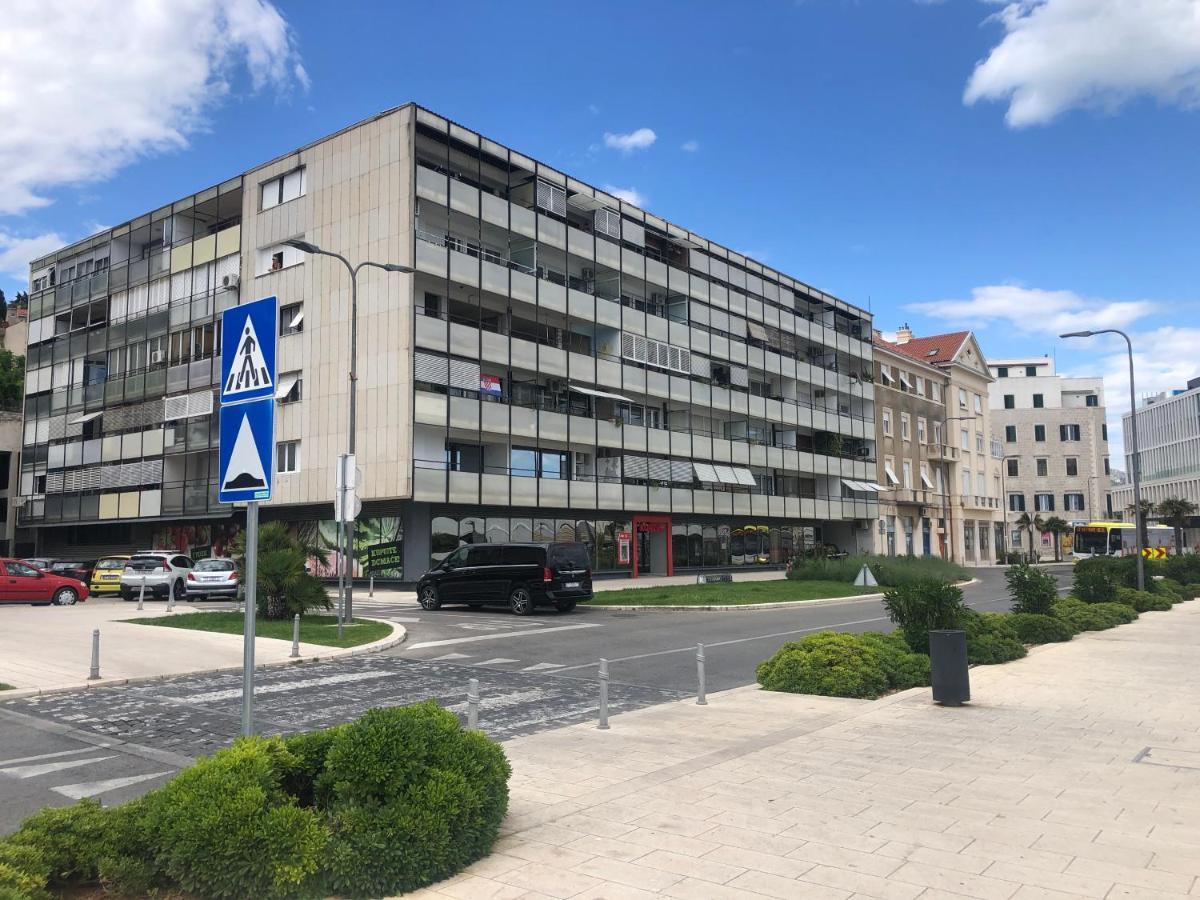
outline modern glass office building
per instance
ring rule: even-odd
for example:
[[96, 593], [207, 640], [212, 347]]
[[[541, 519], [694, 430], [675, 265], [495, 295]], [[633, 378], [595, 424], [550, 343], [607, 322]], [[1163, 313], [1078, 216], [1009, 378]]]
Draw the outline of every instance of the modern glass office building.
[[336, 456], [346, 448], [349, 351], [349, 282], [342, 265], [283, 244], [297, 237], [350, 257], [411, 265], [412, 276], [365, 269], [359, 279], [358, 451], [363, 509], [358, 543], [402, 539], [405, 579], [464, 541], [575, 539], [590, 544], [597, 570], [668, 574], [676, 569], [778, 563], [816, 541], [866, 549], [878, 510], [876, 483], [870, 314], [411, 104], [381, 114], [216, 186], [33, 263], [21, 521], [39, 530], [42, 548], [158, 543], [217, 546], [237, 526], [240, 512], [216, 504], [214, 397], [219, 365], [218, 313], [227, 305], [272, 294], [281, 302], [275, 496], [263, 513], [329, 535]]

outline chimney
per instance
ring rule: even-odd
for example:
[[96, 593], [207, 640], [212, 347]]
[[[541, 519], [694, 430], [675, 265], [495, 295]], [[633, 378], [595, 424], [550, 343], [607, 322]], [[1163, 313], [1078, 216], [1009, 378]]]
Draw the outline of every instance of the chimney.
[[895, 343], [898, 345], [903, 345], [911, 341], [913, 334], [911, 329], [907, 323], [905, 323], [897, 329]]

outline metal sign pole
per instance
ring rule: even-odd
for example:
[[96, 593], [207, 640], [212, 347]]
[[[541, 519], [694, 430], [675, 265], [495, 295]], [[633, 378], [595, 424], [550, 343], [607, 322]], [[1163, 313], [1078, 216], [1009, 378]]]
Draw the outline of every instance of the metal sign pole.
[[254, 665], [255, 655], [257, 546], [258, 542], [258, 502], [247, 503], [246, 522], [246, 540], [244, 638], [243, 684], [241, 726], [242, 736], [250, 736], [254, 733], [253, 720]]

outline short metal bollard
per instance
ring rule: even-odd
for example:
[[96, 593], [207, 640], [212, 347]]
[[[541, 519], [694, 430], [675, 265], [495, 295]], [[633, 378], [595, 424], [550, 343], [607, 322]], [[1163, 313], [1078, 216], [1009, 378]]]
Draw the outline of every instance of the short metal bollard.
[[600, 659], [599, 664], [599, 718], [598, 729], [605, 730], [609, 729], [608, 716], [608, 684], [609, 680], [608, 663], [606, 659]]
[[470, 730], [476, 730], [478, 726], [478, 713], [480, 700], [478, 679], [472, 678], [469, 682], [467, 698], [468, 698], [467, 728]]
[[697, 665], [698, 685], [697, 705], [707, 705], [706, 694], [705, 655], [703, 643], [698, 643], [697, 648], [696, 661]]
[[94, 629], [92, 635], [92, 642], [90, 672], [87, 680], [98, 680], [101, 678], [100, 671], [100, 629]]
[[175, 602], [175, 591], [173, 586], [168, 586], [167, 610], [169, 613], [173, 613]]
[[933, 630], [929, 632], [932, 697], [934, 702], [947, 706], [959, 706], [970, 699], [970, 693], [966, 633], [961, 630]]
[[295, 613], [293, 621], [293, 627], [292, 646], [290, 654], [290, 658], [298, 658], [300, 655], [299, 647], [300, 639], [300, 615]]
[[144, 609], [145, 579], [144, 574], [142, 580], [139, 590], [137, 609], [140, 611]]
[[374, 592], [374, 577], [372, 573], [369, 578], [369, 598], [373, 598]]

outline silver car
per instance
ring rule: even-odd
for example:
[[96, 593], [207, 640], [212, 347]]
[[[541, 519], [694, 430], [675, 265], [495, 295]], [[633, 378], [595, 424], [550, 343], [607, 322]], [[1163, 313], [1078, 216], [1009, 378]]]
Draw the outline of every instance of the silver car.
[[228, 558], [208, 558], [197, 561], [194, 568], [186, 577], [187, 600], [217, 597], [236, 599], [239, 591], [239, 574], [235, 561]]
[[166, 599], [173, 596], [175, 602], [183, 601], [186, 596], [186, 578], [195, 565], [190, 558], [174, 551], [162, 550], [138, 551], [130, 557], [121, 576], [120, 591], [122, 598], [127, 601], [136, 600], [143, 591], [147, 598]]

